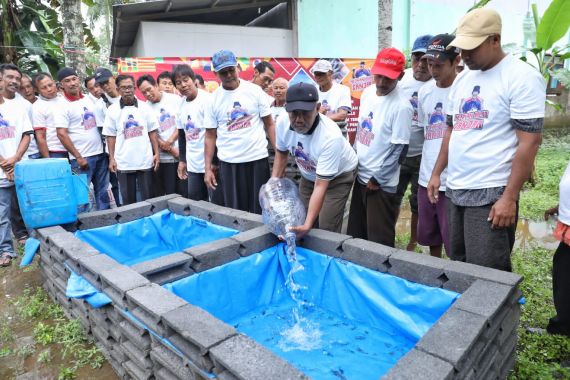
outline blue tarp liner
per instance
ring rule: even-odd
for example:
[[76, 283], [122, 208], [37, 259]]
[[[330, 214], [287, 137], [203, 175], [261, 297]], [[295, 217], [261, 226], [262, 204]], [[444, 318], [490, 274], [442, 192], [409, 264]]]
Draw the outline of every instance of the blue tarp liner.
[[[364, 378], [377, 378], [388, 371], [428, 330], [452, 304], [459, 297], [458, 293], [415, 283], [298, 247], [297, 258], [305, 269], [293, 273], [294, 282], [299, 286], [296, 298], [306, 302], [301, 306], [293, 301], [285, 284], [291, 265], [286, 259], [284, 243], [261, 252], [163, 286], [187, 301], [206, 310], [267, 347], [315, 379]], [[299, 326], [303, 331], [294, 330]]]
[[78, 238], [88, 243], [101, 252], [108, 255], [120, 263], [128, 266], [184, 250], [197, 245], [232, 236], [240, 232], [233, 229], [219, 226], [191, 216], [182, 216], [165, 210], [150, 216], [130, 222], [75, 232]]
[[105, 294], [99, 291], [83, 277], [78, 275], [68, 266], [71, 273], [67, 283], [66, 292], [66, 296], [70, 298], [85, 299], [93, 308], [99, 308], [112, 302], [110, 298]]
[[24, 255], [20, 263], [20, 267], [23, 267], [28, 265], [31, 264], [36, 253], [40, 246], [40, 241], [34, 238], [28, 238], [26, 241], [24, 249]]

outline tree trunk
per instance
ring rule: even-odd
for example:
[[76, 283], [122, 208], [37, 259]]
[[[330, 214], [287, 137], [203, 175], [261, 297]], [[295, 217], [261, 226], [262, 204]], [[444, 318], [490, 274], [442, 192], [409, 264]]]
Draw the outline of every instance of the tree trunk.
[[378, 50], [388, 47], [392, 47], [392, 10], [393, 0], [378, 0]]
[[66, 66], [74, 68], [81, 78], [85, 77], [86, 69], [84, 40], [83, 25], [83, 21], [81, 13], [81, 0], [62, 0], [61, 3], [62, 25], [64, 45], [64, 53]]

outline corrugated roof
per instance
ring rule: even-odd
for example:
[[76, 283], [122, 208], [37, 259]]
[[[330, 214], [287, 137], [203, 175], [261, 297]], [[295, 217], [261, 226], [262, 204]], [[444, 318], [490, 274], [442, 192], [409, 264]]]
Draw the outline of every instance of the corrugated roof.
[[[229, 25], [246, 25], [279, 4], [285, 2], [290, 3], [291, 0], [161, 0], [113, 6], [113, 34], [111, 50], [111, 57], [121, 57], [126, 56], [136, 37], [141, 20], [143, 21], [205, 23]], [[288, 17], [285, 24], [290, 28], [290, 23]], [[277, 25], [274, 27], [283, 27], [283, 25]]]

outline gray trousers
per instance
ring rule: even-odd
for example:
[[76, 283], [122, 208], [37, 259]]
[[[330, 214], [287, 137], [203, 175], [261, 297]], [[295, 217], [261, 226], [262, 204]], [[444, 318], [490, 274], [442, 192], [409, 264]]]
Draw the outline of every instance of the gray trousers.
[[[324, 201], [316, 223], [314, 227], [334, 232], [341, 232], [344, 211], [354, 180], [356, 171], [354, 170], [342, 174], [330, 181], [326, 192]], [[300, 196], [306, 208], [308, 209], [309, 201], [314, 188], [314, 182], [308, 180], [302, 177], [300, 181], [299, 188]]]
[[514, 225], [506, 228], [491, 228], [491, 223], [487, 219], [493, 204], [476, 207], [469, 207], [457, 206], [448, 198], [448, 217], [450, 241], [450, 251], [448, 255], [451, 259], [506, 271], [512, 271], [510, 255], [515, 241], [516, 222], [518, 222], [518, 201], [517, 204], [517, 217]]

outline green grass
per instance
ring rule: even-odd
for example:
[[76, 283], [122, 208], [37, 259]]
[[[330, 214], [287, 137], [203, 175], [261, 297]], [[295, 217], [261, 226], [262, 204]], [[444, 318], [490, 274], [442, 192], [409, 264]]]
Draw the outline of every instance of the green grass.
[[522, 306], [522, 314], [518, 331], [519, 337], [517, 348], [517, 360], [514, 371], [510, 378], [514, 380], [530, 379], [570, 379], [570, 368], [560, 368], [560, 362], [570, 360], [570, 338], [547, 334], [539, 334], [528, 332], [525, 328], [530, 327], [545, 328], [549, 318], [555, 315], [552, 298], [551, 270], [553, 251], [537, 247], [525, 251], [517, 250], [513, 255], [514, 271], [524, 277], [521, 289], [526, 300], [526, 304]]
[[563, 137], [545, 139], [537, 155], [535, 173], [535, 184], [525, 184], [520, 200], [520, 216], [526, 218], [536, 220], [541, 220], [546, 210], [557, 205], [559, 201], [559, 183], [562, 175], [570, 160], [570, 134]]

